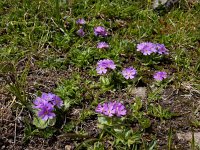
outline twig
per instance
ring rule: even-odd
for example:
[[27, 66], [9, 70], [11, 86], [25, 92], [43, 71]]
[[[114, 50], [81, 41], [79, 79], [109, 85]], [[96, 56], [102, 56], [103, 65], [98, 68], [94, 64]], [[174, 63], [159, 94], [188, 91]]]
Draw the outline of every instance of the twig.
[[14, 102], [15, 104], [16, 96], [13, 96], [13, 99], [11, 103], [8, 107], [10, 109], [12, 106]]

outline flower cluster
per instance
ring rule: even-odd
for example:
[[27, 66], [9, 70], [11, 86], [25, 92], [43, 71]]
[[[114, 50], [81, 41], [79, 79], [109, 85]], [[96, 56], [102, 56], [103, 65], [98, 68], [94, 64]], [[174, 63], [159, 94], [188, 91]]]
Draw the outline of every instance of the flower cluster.
[[35, 105], [32, 107], [38, 109], [38, 117], [42, 118], [40, 119], [47, 121], [45, 120], [51, 119], [55, 117], [55, 113], [53, 111], [55, 107], [61, 108], [63, 104], [63, 102], [60, 97], [57, 96], [57, 95], [50, 93], [42, 93], [41, 97], [38, 97], [34, 100], [33, 104]]
[[[108, 34], [107, 30], [103, 27], [102, 26], [98, 26], [94, 28], [94, 32], [95, 36], [100, 36], [104, 37], [108, 35]], [[109, 45], [105, 42], [100, 42], [97, 44], [97, 48], [102, 49], [110, 48], [109, 47]], [[82, 27], [80, 27], [80, 28], [76, 33], [78, 36], [83, 37], [85, 36], [84, 28]], [[76, 20], [76, 24], [78, 25], [82, 25], [86, 24], [86, 21], [82, 18], [78, 18], [80, 19]]]
[[86, 23], [84, 19], [82, 18], [81, 18], [77, 20], [76, 23], [76, 24], [83, 25]]
[[[108, 59], [104, 59], [99, 61], [98, 60], [96, 70], [98, 74], [105, 74], [107, 73], [107, 69], [109, 68], [113, 70], [117, 67], [116, 66], [112, 60]], [[132, 67], [127, 67], [129, 68], [124, 68], [121, 73], [126, 80], [131, 79], [135, 78], [135, 77], [137, 74], [137, 70]], [[163, 71], [158, 71], [156, 72], [155, 72], [153, 76], [156, 81], [162, 81], [162, 80], [167, 78], [167, 73]]]
[[94, 28], [94, 32], [95, 36], [107, 36], [108, 34], [108, 33], [104, 27], [100, 26]]
[[133, 67], [128, 67], [130, 68], [124, 68], [122, 71], [122, 75], [123, 75], [125, 79], [132, 79], [136, 76], [137, 72]]
[[80, 28], [77, 32], [77, 36], [78, 34], [81, 38], [82, 37], [85, 35], [84, 29], [83, 31], [83, 28]]
[[99, 103], [95, 110], [96, 112], [107, 116], [111, 117], [115, 115], [118, 117], [125, 116], [127, 111], [126, 110], [125, 106], [121, 103], [119, 102], [113, 101], [115, 102], [111, 102], [100, 104]]
[[[97, 62], [97, 66], [96, 70], [98, 74], [104, 74], [106, 73], [108, 68], [112, 69], [113, 71], [116, 67], [116, 66], [112, 60], [108, 59], [104, 59], [102, 60], [101, 60]], [[137, 71], [132, 67], [128, 67], [130, 68], [124, 68], [122, 71], [122, 75], [123, 75], [125, 79], [131, 79], [135, 78], [135, 77], [137, 73]]]
[[[81, 37], [82, 37], [86, 34], [85, 33], [83, 28], [81, 28], [76, 32], [78, 36], [79, 35]], [[84, 19], [82, 18], [78, 19], [78, 21], [77, 19], [76, 24], [80, 25], [84, 25], [86, 23]]]
[[167, 50], [164, 44], [154, 43], [148, 42], [144, 42], [137, 45], [137, 51], [141, 51], [140, 52], [144, 54], [142, 55], [150, 55], [152, 53], [164, 54], [168, 54], [168, 48]]
[[105, 42], [99, 42], [97, 46], [97, 48], [101, 49], [105, 48], [109, 48], [109, 45]]
[[[139, 51], [144, 55], [150, 55], [153, 53], [164, 54], [168, 54], [168, 50], [165, 46], [164, 44], [155, 43], [149, 42], [143, 42], [139, 44], [137, 44], [137, 51]], [[104, 59], [99, 61], [98, 61], [96, 69], [97, 73], [101, 75], [102, 74], [106, 74], [109, 68], [113, 70], [117, 67], [116, 66], [112, 60], [108, 59]], [[135, 69], [132, 67], [127, 67], [129, 68], [124, 68], [121, 73], [125, 79], [134, 79], [137, 73], [136, 69]], [[94, 32], [95, 36], [97, 36], [106, 37], [108, 34], [107, 30], [103, 27], [102, 26], [98, 26], [94, 28]], [[166, 72], [158, 71], [160, 72], [156, 72], [153, 76], [156, 81], [161, 81], [166, 78], [167, 78], [167, 74]], [[105, 49], [109, 48], [109, 44], [105, 42], [98, 42], [97, 47], [97, 48], [101, 49]], [[77, 32], [77, 34], [81, 37], [83, 37], [85, 34], [84, 29], [81, 27]], [[83, 25], [87, 22], [82, 18], [81, 18], [76, 21], [76, 24], [81, 25]]]
[[112, 69], [113, 71], [116, 67], [116, 66], [112, 60], [108, 59], [104, 59], [99, 61], [98, 60], [97, 67], [96, 69], [98, 74], [105, 74], [106, 73], [108, 68]]
[[157, 43], [156, 45], [157, 53], [162, 54], [169, 54], [168, 52], [168, 48], [167, 50], [164, 44], [161, 44]]
[[163, 71], [159, 71], [157, 72], [153, 75], [153, 76], [156, 81], [162, 81], [162, 80], [167, 78], [167, 73]]

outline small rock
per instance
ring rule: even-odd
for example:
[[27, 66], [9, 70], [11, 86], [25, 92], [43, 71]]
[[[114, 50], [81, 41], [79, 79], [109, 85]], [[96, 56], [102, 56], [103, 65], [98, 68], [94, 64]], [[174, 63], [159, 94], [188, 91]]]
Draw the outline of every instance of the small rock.
[[154, 10], [156, 8], [160, 5], [162, 5], [166, 3], [168, 1], [166, 0], [154, 0], [153, 5]]
[[[177, 136], [179, 140], [183, 140], [190, 141], [192, 140], [192, 132], [189, 132], [185, 133], [177, 133]], [[197, 144], [200, 145], [200, 132], [195, 132], [194, 135], [194, 139]]]
[[141, 99], [145, 99], [147, 96], [147, 91], [146, 87], [134, 87], [136, 88], [131, 88], [129, 92], [130, 92], [130, 94], [134, 95], [136, 97], [140, 97]]
[[71, 145], [66, 145], [65, 148], [65, 150], [71, 150], [72, 146], [71, 148]]

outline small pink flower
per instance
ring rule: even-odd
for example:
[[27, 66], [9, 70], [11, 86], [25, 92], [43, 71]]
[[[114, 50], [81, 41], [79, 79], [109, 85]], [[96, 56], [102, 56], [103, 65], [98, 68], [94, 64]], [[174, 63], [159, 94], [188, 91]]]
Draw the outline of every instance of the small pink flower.
[[162, 81], [162, 80], [167, 78], [167, 73], [163, 71], [159, 71], [157, 72], [153, 75], [153, 76], [156, 81]]
[[97, 46], [97, 48], [103, 49], [104, 48], [109, 48], [109, 45], [105, 42], [99, 42]]
[[123, 75], [125, 79], [132, 79], [136, 76], [137, 72], [133, 67], [131, 67], [123, 69], [122, 74]]

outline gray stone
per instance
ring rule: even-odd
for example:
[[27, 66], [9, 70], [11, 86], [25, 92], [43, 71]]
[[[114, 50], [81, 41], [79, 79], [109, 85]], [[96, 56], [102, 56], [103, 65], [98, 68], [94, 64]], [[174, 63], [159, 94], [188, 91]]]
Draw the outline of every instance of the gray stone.
[[[185, 133], [177, 133], [177, 136], [179, 140], [183, 140], [190, 141], [192, 140], [192, 132], [189, 132]], [[194, 139], [196, 144], [200, 145], [200, 132], [195, 132], [194, 135]]]
[[65, 148], [65, 150], [71, 150], [72, 149], [71, 145], [66, 145]]
[[133, 87], [135, 88], [131, 88], [129, 92], [136, 97], [141, 97], [139, 98], [145, 99], [147, 96], [147, 91], [146, 87]]
[[160, 5], [162, 5], [166, 3], [168, 1], [166, 0], [154, 0], [153, 3], [153, 7], [154, 9], [158, 7]]

